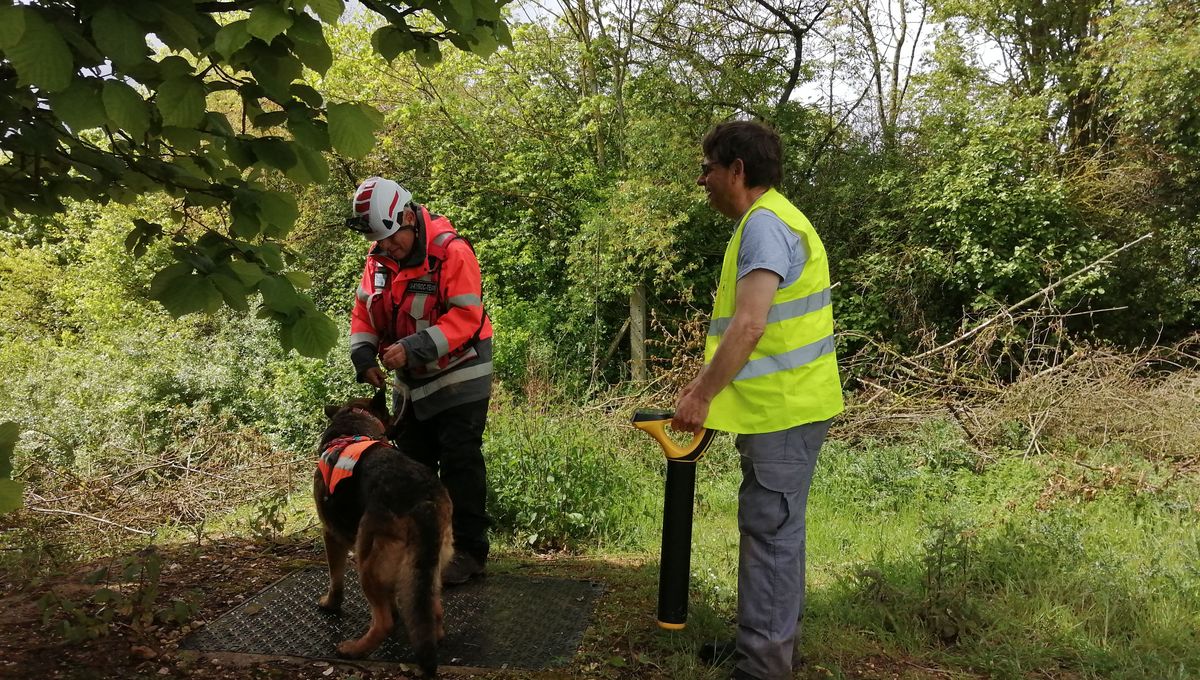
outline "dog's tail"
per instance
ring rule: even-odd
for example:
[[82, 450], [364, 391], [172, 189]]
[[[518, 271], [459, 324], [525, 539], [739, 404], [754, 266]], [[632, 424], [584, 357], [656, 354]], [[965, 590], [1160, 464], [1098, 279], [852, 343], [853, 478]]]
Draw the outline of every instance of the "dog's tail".
[[452, 555], [451, 504], [444, 489], [434, 502], [421, 503], [412, 513], [419, 528], [413, 559], [405, 560], [398, 586], [400, 610], [410, 637], [410, 642], [416, 654], [418, 666], [427, 677], [437, 676], [437, 645], [444, 635], [441, 593], [441, 571]]

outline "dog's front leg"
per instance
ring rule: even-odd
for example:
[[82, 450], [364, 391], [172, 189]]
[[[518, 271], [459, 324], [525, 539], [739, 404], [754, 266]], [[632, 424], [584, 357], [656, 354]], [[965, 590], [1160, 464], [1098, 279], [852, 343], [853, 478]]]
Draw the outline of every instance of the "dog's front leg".
[[329, 590], [319, 601], [319, 606], [327, 610], [335, 611], [340, 610], [343, 599], [345, 569], [350, 546], [327, 529], [324, 533], [324, 542], [330, 578]]

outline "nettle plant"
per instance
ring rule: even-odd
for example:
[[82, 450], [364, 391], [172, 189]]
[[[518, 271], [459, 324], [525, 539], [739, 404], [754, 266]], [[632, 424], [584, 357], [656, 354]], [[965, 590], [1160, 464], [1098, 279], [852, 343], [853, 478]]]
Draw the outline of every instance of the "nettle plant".
[[144, 635], [155, 623], [179, 625], [191, 619], [196, 612], [193, 594], [160, 603], [160, 578], [163, 559], [152, 544], [123, 559], [117, 564], [99, 568], [84, 578], [84, 585], [89, 587], [82, 598], [65, 597], [52, 591], [42, 596], [37, 603], [42, 616], [43, 624], [70, 642], [79, 642], [109, 635], [118, 627], [126, 629], [137, 635]]
[[343, 0], [47, 0], [32, 3], [0, 0], [0, 201], [0, 223], [62, 213], [68, 201], [130, 203], [143, 194], [162, 191], [175, 200], [172, 226], [135, 219], [125, 246], [138, 255], [154, 240], [170, 236], [175, 261], [155, 274], [149, 292], [174, 316], [229, 307], [246, 312], [250, 295], [262, 295], [262, 315], [278, 321], [282, 346], [308, 356], [324, 356], [339, 335], [333, 322], [301, 291], [309, 277], [287, 270], [281, 240], [291, 231], [299, 211], [292, 193], [277, 190], [284, 178], [297, 183], [325, 182], [330, 174], [327, 152], [357, 159], [370, 152], [382, 114], [363, 101], [330, 101], [306, 81], [306, 73], [322, 76], [334, 62], [325, 27], [347, 19], [378, 26], [372, 36], [373, 51], [389, 61], [408, 52], [424, 67], [440, 61], [443, 42], [485, 56], [512, 42], [500, 11], [506, 0], [436, 0], [411, 3], [363, 0], [351, 17]]

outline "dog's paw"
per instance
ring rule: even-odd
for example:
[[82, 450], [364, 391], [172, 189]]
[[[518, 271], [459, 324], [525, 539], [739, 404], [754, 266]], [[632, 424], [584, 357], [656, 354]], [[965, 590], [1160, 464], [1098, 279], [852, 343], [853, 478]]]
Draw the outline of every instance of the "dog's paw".
[[330, 593], [323, 596], [319, 599], [318, 604], [321, 608], [330, 611], [340, 611], [343, 598], [341, 593], [334, 594]]
[[338, 644], [336, 649], [338, 656], [345, 658], [358, 658], [365, 655], [368, 650], [365, 649], [365, 645], [360, 644], [360, 640], [347, 640]]

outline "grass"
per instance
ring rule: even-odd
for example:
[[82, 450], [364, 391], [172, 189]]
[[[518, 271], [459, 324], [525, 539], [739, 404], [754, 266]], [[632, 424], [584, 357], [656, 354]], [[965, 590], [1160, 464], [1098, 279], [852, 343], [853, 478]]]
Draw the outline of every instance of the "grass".
[[[797, 677], [838, 675], [874, 659], [889, 659], [919, 675], [927, 668], [964, 677], [1030, 677], [1188, 678], [1200, 670], [1200, 530], [1196, 521], [1197, 484], [1192, 478], [1161, 485], [1170, 473], [1115, 448], [1077, 452], [1073, 459], [999, 451], [982, 459], [948, 422], [934, 421], [895, 441], [828, 442], [822, 453], [810, 497], [808, 521], [808, 604], [801, 650], [810, 663]], [[694, 652], [702, 640], [732, 635], [736, 603], [738, 469], [730, 439], [719, 438], [699, 466], [693, 543], [690, 621], [686, 633], [642, 636], [645, 652], [672, 677], [719, 677], [694, 665]], [[614, 503], [625, 499], [640, 510], [624, 514], [643, 525], [621, 531], [622, 539], [604, 546], [567, 544], [593, 557], [631, 557], [649, 566], [638, 576], [642, 613], [653, 613], [659, 516], [644, 511], [661, 486], [661, 461], [646, 465], [644, 459], [621, 473], [645, 475], [636, 497], [607, 496]], [[626, 445], [622, 435], [598, 435], [606, 456]], [[553, 424], [541, 420], [543, 441], [554, 441]], [[629, 637], [628, 631], [610, 630], [609, 635]], [[656, 452], [648, 438], [639, 446]]]
[[[830, 441], [822, 452], [810, 497], [808, 520], [808, 602], [803, 649], [807, 657], [828, 662], [874, 654], [922, 661], [950, 671], [996, 677], [1059, 676], [1184, 678], [1200, 672], [1200, 529], [1195, 518], [1195, 479], [1153, 492], [1142, 472], [1113, 481], [1112, 462], [1116, 458], [1132, 469], [1141, 466], [1118, 451], [1097, 451], [1090, 461], [1006, 456], [977, 472], [971, 451], [947, 423], [934, 422], [897, 443]], [[705, 497], [696, 524], [694, 575], [698, 598], [712, 611], [733, 612], [736, 580], [736, 473], [703, 479]]]
[[[1030, 677], [1186, 678], [1200, 672], [1200, 532], [1196, 522], [1197, 481], [1177, 478], [1164, 485], [1170, 473], [1117, 448], [1074, 452], [1074, 459], [1000, 451], [981, 458], [950, 422], [934, 421], [892, 441], [828, 442], [821, 455], [810, 498], [808, 521], [808, 602], [801, 653], [810, 661], [797, 677], [841, 676], [876, 662], [921, 676], [928, 668], [960, 677]], [[622, 672], [639, 657], [663, 677], [718, 678], [722, 674], [696, 664], [695, 651], [704, 640], [732, 635], [736, 607], [738, 462], [730, 437], [719, 437], [698, 467], [689, 624], [683, 634], [658, 631], [652, 624], [657, 579], [663, 462], [656, 444], [628, 427], [621, 415], [564, 415], [513, 406], [491, 421], [486, 448], [493, 486], [504, 491], [491, 508], [504, 521], [497, 532], [503, 555], [518, 558], [532, 547], [633, 564], [622, 576], [625, 614], [596, 620], [599, 638], [621, 641], [591, 662]]]

